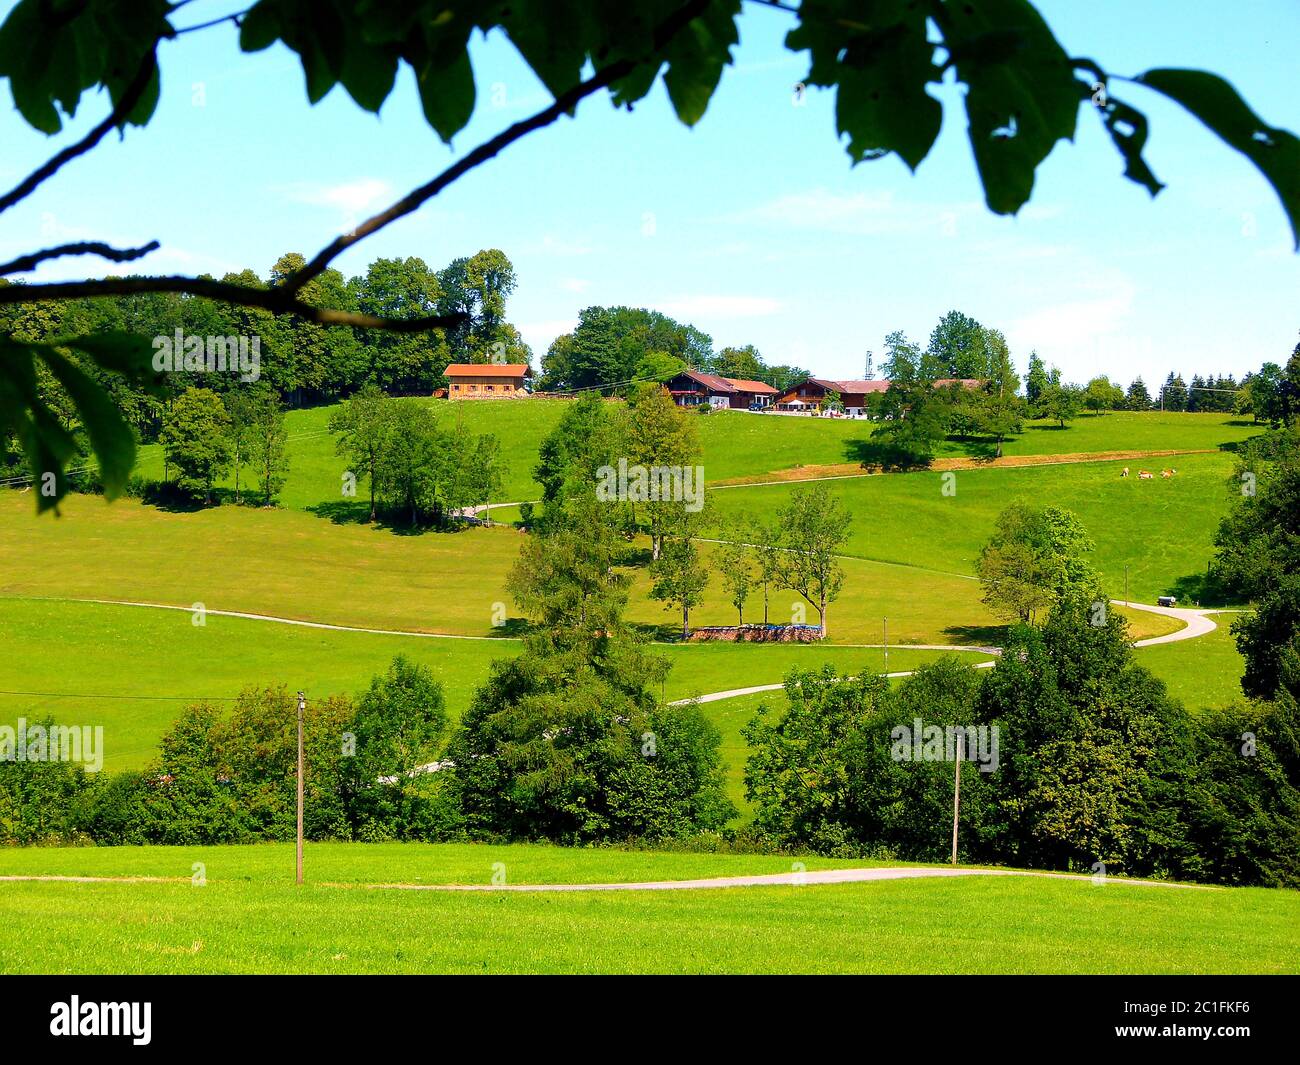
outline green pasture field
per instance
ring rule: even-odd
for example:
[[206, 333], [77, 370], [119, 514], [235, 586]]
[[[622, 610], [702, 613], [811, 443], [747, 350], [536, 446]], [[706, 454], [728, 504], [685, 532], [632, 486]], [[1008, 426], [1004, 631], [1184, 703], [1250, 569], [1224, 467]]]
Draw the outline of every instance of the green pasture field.
[[[487, 883], [498, 870], [513, 884], [616, 882], [791, 871], [793, 858], [493, 846], [316, 844], [306, 847], [307, 885], [294, 887], [292, 846], [0, 850], [0, 875], [152, 875], [178, 878], [168, 883], [7, 882], [0, 894], [0, 973], [527, 973], [531, 972], [778, 973], [1294, 973], [1300, 970], [1300, 893], [1258, 889], [1186, 889], [1029, 877], [983, 877], [661, 892], [476, 893], [367, 889], [363, 883]], [[810, 869], [871, 863], [800, 859]], [[194, 886], [195, 862], [202, 862], [207, 885]]]
[[[494, 660], [519, 653], [518, 640], [439, 639], [324, 630], [213, 615], [197, 628], [188, 613], [109, 605], [0, 598], [0, 633], [5, 649], [0, 688], [7, 692], [50, 694], [0, 694], [0, 723], [14, 723], [19, 716], [33, 722], [49, 714], [60, 724], [105, 726], [105, 769], [141, 768], [154, 756], [159, 738], [188, 702], [230, 699], [246, 686], [284, 686], [316, 696], [359, 692], [400, 653], [428, 667], [443, 684], [450, 716], [457, 721]], [[672, 665], [662, 693], [669, 701], [756, 685], [779, 684], [795, 666], [810, 668], [829, 662], [845, 673], [884, 669], [882, 650], [787, 644], [692, 644], [655, 647]], [[890, 671], [910, 670], [940, 657], [941, 652], [891, 648]], [[730, 700], [702, 705], [726, 734]], [[744, 752], [728, 751], [728, 767], [738, 781]], [[962, 656], [974, 663], [990, 656], [972, 653]]]
[[[703, 450], [702, 465], [709, 482], [798, 468], [870, 461], [873, 455], [870, 439], [872, 422], [720, 410], [697, 418]], [[1006, 455], [1040, 455], [1143, 450], [1194, 450], [1230, 448], [1260, 431], [1258, 426], [1232, 415], [1149, 412], [1082, 416], [1062, 430], [1055, 423], [1028, 421], [1024, 432], [1003, 444]], [[558, 422], [570, 401], [560, 399], [455, 401], [411, 400], [430, 404], [443, 422], [467, 434], [494, 433], [501, 443], [505, 474], [499, 503], [538, 499], [541, 488], [533, 478], [539, 444]], [[363, 521], [369, 514], [364, 482], [356, 499], [345, 499], [340, 492], [346, 464], [335, 452], [335, 439], [327, 430], [332, 406], [291, 411], [286, 415], [291, 471], [279, 502], [287, 508], [312, 510], [331, 516]], [[950, 440], [939, 446], [938, 455], [982, 457], [992, 453], [990, 442]], [[164, 470], [159, 445], [141, 447], [136, 473], [157, 480]], [[222, 486], [233, 489], [233, 477], [227, 477]]]
[[[1170, 479], [1138, 480], [1133, 462], [1104, 462], [1032, 467], [905, 473], [827, 481], [855, 518], [845, 552], [863, 558], [973, 575], [979, 551], [992, 533], [999, 513], [1013, 501], [1056, 505], [1076, 512], [1097, 547], [1090, 561], [1099, 570], [1112, 597], [1123, 598], [1126, 565], [1131, 597], [1152, 604], [1158, 594], [1178, 594], [1182, 605], [1191, 605], [1214, 549], [1214, 535], [1231, 502], [1232, 457], [1227, 453], [1183, 456], [1168, 461], [1179, 473]], [[769, 514], [785, 504], [796, 483], [718, 489], [709, 494], [709, 504], [718, 515], [746, 511]], [[1127, 479], [1119, 475], [1126, 464], [1134, 471]]]
[[1230, 626], [1239, 613], [1226, 613], [1213, 616], [1218, 628], [1207, 635], [1190, 640], [1135, 649], [1136, 660], [1166, 682], [1169, 692], [1193, 711], [1206, 707], [1224, 706], [1245, 699], [1240, 684], [1244, 671], [1244, 661], [1230, 632]]
[[[504, 617], [508, 634], [520, 625], [504, 582], [520, 548], [521, 534], [509, 526], [404, 536], [378, 526], [332, 523], [301, 512], [227, 506], [188, 512], [167, 511], [124, 499], [108, 505], [96, 497], [75, 496], [62, 503], [63, 517], [33, 517], [22, 494], [0, 494], [0, 596], [34, 596], [116, 600], [245, 612], [346, 626], [484, 636], [501, 635], [492, 622]], [[1002, 626], [980, 601], [980, 587], [970, 574], [848, 558], [843, 596], [830, 608], [830, 640], [841, 643], [882, 643], [886, 617], [891, 643], [986, 644], [1001, 642]], [[644, 568], [636, 570], [628, 618], [668, 639], [681, 630], [679, 616], [648, 598], [650, 579]], [[693, 625], [733, 624], [737, 619], [715, 575], [702, 607], [692, 612]], [[775, 623], [816, 620], [816, 612], [791, 591], [772, 591], [768, 617]], [[730, 504], [777, 505], [779, 489], [748, 488], [720, 493]], [[1134, 639], [1169, 631], [1164, 620], [1146, 614], [1133, 618]], [[916, 508], [915, 525], [926, 524], [940, 537], [939, 522], [924, 503], [903, 496], [903, 504]], [[970, 535], [959, 521], [946, 534], [957, 552]], [[747, 606], [746, 620], [762, 620], [762, 593], [757, 590]], [[882, 527], [907, 536], [907, 522], [881, 516]], [[862, 513], [861, 488], [843, 488], [846, 499]], [[953, 509], [947, 514], [991, 518], [985, 499], [972, 515]], [[854, 487], [896, 477], [837, 483]]]

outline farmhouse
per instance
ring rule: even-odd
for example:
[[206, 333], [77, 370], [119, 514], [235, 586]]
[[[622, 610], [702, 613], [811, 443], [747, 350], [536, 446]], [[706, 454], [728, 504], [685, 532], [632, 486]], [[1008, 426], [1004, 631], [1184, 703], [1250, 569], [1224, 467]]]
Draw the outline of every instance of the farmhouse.
[[883, 380], [860, 380], [838, 381], [814, 378], [809, 378], [775, 398], [776, 410], [795, 411], [811, 410], [818, 407], [828, 393], [837, 392], [846, 410], [852, 411], [864, 409], [867, 395], [886, 392], [890, 382]]
[[667, 382], [666, 386], [678, 406], [695, 406], [707, 403], [714, 407], [737, 409], [751, 409], [768, 407], [777, 395], [777, 389], [760, 381], [728, 378], [689, 370], [685, 370]]
[[447, 366], [444, 373], [448, 381], [448, 398], [455, 399], [482, 398], [506, 398], [523, 397], [529, 394], [526, 382], [533, 374], [528, 364], [453, 364]]
[[[819, 407], [827, 394], [834, 392], [838, 395], [847, 413], [852, 414], [864, 414], [868, 395], [885, 393], [892, 383], [887, 380], [853, 380], [835, 381], [826, 379], [808, 378], [777, 397], [773, 405], [775, 410], [797, 412], [814, 410]], [[983, 382], [975, 379], [938, 379], [933, 382], [935, 388], [961, 387], [970, 390], [979, 388]]]

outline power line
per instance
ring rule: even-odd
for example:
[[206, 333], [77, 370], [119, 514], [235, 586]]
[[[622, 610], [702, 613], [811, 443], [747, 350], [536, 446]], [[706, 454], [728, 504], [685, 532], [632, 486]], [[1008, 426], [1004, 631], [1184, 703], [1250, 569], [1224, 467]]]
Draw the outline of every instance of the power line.
[[0, 690], [0, 696], [54, 698], [70, 698], [90, 700], [169, 701], [198, 702], [237, 701], [237, 697], [195, 696], [170, 696], [148, 695], [75, 693], [7, 690]]

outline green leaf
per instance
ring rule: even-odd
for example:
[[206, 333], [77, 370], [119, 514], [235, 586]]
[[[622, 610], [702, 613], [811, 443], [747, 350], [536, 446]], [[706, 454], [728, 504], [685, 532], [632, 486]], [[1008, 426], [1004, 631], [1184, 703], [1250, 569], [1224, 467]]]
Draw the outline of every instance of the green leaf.
[[731, 62], [730, 50], [739, 40], [735, 22], [740, 10], [739, 0], [714, 0], [700, 17], [693, 20], [671, 39], [665, 52], [669, 65], [664, 80], [670, 99], [680, 120], [688, 126], [694, 125], [704, 114], [721, 77], [724, 67]]
[[269, 47], [280, 38], [282, 30], [278, 13], [272, 0], [260, 0], [246, 14], [240, 23], [239, 48], [245, 52], [261, 51]]
[[[38, 513], [56, 505], [67, 491], [63, 471], [68, 461], [78, 453], [76, 442], [47, 409], [37, 389], [34, 359], [35, 346], [16, 342], [0, 335], [0, 430], [11, 428], [20, 441], [33, 474]], [[46, 495], [44, 477], [54, 473], [53, 493]]]
[[377, 112], [392, 90], [397, 75], [398, 57], [396, 53], [385, 48], [369, 44], [355, 34], [348, 34], [345, 38], [341, 75], [342, 83], [357, 104], [367, 111]]
[[965, 100], [972, 147], [990, 209], [999, 214], [1014, 214], [1031, 196], [1036, 168], [1060, 139], [1073, 139], [1079, 104], [1077, 83], [1072, 64], [1035, 8], [1025, 0], [944, 0], [934, 15], [960, 79], [970, 87]]
[[932, 61], [933, 48], [927, 40], [926, 12], [899, 0], [877, 0], [867, 5], [842, 0], [816, 0], [801, 7], [801, 25], [787, 35], [786, 42], [790, 49], [810, 51], [811, 65], [805, 84], [825, 87], [836, 86], [836, 120], [839, 133], [848, 137], [848, 152], [854, 163], [896, 152], [913, 171], [930, 151], [942, 124], [942, 106], [925, 91], [928, 83], [938, 80], [939, 71]]
[[1269, 126], [1258, 117], [1229, 82], [1216, 75], [1201, 71], [1181, 69], [1155, 69], [1142, 74], [1135, 80], [1179, 103], [1225, 142], [1251, 160], [1275, 190], [1287, 215], [1296, 244], [1300, 250], [1300, 139], [1288, 131]]
[[[515, 47], [553, 96], [558, 96], [578, 83], [587, 55], [585, 44], [595, 32], [590, 19], [590, 4], [584, 0], [517, 0], [502, 14], [502, 24]], [[568, 32], [556, 32], [556, 26], [565, 26]]]
[[[1149, 129], [1147, 119], [1143, 113], [1107, 93], [1104, 104], [1097, 104], [1111, 139], [1124, 158], [1126, 164], [1124, 176], [1146, 188], [1153, 197], [1164, 187], [1151, 170], [1142, 155], [1148, 136]], [[1090, 100], [1094, 99], [1092, 87], [1081, 83], [1083, 93]]]
[[103, 388], [55, 348], [43, 346], [37, 349], [51, 372], [75, 403], [80, 419], [99, 462], [100, 474], [106, 497], [112, 500], [123, 491], [135, 462], [136, 446], [131, 430]]
[[417, 70], [417, 81], [424, 113], [428, 122], [446, 143], [467, 124], [472, 115], [475, 99], [475, 86], [472, 68], [467, 51], [462, 49], [456, 51], [450, 62], [441, 62], [435, 54]]
[[120, 331], [106, 331], [92, 335], [62, 338], [53, 342], [54, 346], [73, 348], [86, 354], [102, 369], [122, 375], [129, 381], [155, 394], [162, 394], [164, 390], [164, 375], [152, 368], [154, 349], [152, 340], [139, 334]]

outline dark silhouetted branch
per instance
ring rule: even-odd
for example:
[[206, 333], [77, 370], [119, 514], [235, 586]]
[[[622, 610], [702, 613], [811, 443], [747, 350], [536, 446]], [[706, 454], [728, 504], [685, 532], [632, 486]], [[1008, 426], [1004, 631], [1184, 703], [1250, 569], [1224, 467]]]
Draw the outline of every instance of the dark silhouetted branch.
[[341, 325], [397, 332], [420, 332], [438, 328], [453, 328], [463, 323], [467, 317], [463, 312], [406, 319], [387, 319], [361, 313], [315, 307], [278, 288], [257, 288], [204, 278], [172, 276], [168, 277], [131, 277], [31, 284], [12, 284], [0, 286], [0, 305], [27, 303], [48, 300], [164, 292], [189, 294], [235, 305], [260, 308], [276, 314], [292, 314], [322, 325]]
[[123, 124], [140, 99], [154, 74], [156, 67], [155, 51], [150, 50], [137, 73], [107, 118], [95, 127], [81, 140], [57, 153], [9, 192], [0, 197], [0, 213], [20, 202], [72, 160], [92, 150], [109, 131]]
[[160, 247], [158, 241], [152, 241], [138, 248], [116, 249], [109, 245], [101, 242], [83, 242], [66, 244], [21, 256], [6, 264], [0, 265], [0, 276], [30, 271], [34, 269], [42, 262], [65, 256], [89, 254], [97, 255], [114, 262], [127, 262], [139, 259]]

